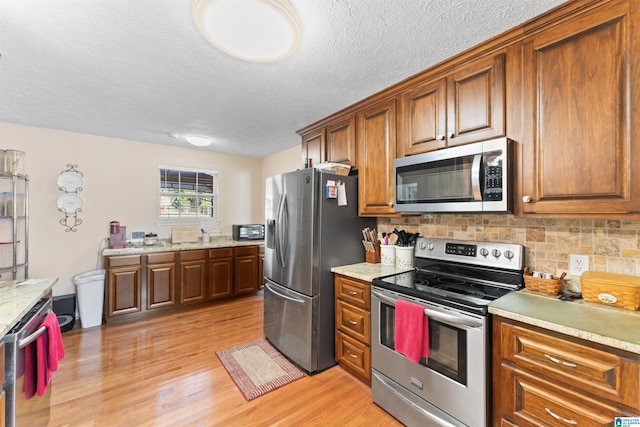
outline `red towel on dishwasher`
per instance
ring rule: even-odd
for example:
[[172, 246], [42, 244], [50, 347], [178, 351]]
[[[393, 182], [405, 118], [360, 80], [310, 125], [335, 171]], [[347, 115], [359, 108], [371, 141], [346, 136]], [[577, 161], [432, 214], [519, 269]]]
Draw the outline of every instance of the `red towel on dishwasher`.
[[46, 393], [46, 389], [50, 382], [51, 378], [51, 373], [58, 369], [58, 361], [64, 357], [64, 348], [60, 328], [57, 317], [54, 313], [49, 313], [45, 318], [41, 326], [45, 327], [48, 330], [36, 339], [37, 375], [37, 392], [38, 396], [42, 396]]
[[415, 363], [419, 363], [421, 357], [428, 358], [429, 354], [428, 318], [425, 314], [422, 306], [404, 300], [398, 299], [395, 305], [395, 327], [394, 331], [395, 341], [395, 350], [404, 355], [410, 360]]

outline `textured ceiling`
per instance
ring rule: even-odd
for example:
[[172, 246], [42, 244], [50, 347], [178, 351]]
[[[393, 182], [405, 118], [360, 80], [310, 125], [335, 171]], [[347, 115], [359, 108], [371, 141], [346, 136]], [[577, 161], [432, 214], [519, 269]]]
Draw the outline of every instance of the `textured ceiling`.
[[299, 51], [281, 63], [248, 63], [225, 55], [206, 42], [193, 25], [191, 0], [4, 0], [0, 4], [0, 121], [169, 145], [188, 146], [181, 136], [192, 133], [211, 136], [215, 143], [204, 150], [260, 157], [300, 144], [296, 130], [329, 115], [464, 50], [509, 29], [564, 2], [560, 0], [290, 0], [303, 25], [303, 39]]

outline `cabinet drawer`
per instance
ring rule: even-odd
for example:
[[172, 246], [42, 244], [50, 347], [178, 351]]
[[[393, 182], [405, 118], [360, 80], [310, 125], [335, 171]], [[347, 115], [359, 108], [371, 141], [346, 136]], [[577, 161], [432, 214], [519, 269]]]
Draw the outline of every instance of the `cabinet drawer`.
[[209, 249], [209, 257], [213, 259], [218, 258], [229, 258], [233, 257], [233, 248], [231, 247], [227, 247], [223, 248]]
[[335, 298], [341, 299], [361, 308], [368, 310], [370, 309], [370, 286], [367, 282], [359, 281], [342, 276], [335, 276]]
[[371, 380], [371, 355], [370, 348], [359, 342], [339, 332], [336, 335], [336, 360], [342, 365], [368, 382]]
[[353, 306], [343, 301], [337, 300], [336, 305], [336, 325], [340, 331], [370, 346], [371, 327], [370, 324], [370, 313], [362, 309]]
[[615, 417], [633, 416], [603, 402], [587, 398], [571, 389], [558, 387], [554, 384], [539, 379], [518, 370], [505, 369], [505, 379], [508, 384], [509, 406], [508, 411], [516, 424], [520, 426], [565, 426], [570, 425], [587, 426], [612, 426]]
[[206, 259], [207, 252], [203, 249], [204, 250], [195, 250], [181, 251], [180, 254], [180, 259], [181, 261], [204, 260]]
[[141, 255], [130, 255], [128, 256], [123, 256], [109, 257], [107, 262], [108, 266], [107, 268], [118, 267], [122, 266], [141, 265]]
[[640, 392], [639, 388], [640, 372], [638, 363], [611, 353], [517, 326], [502, 323], [502, 357], [517, 367], [526, 369], [588, 392], [602, 398], [627, 405], [635, 409], [640, 409]]
[[170, 263], [175, 262], [175, 257], [176, 253], [174, 252], [167, 252], [163, 253], [149, 254], [147, 256], [147, 264], [166, 263]]
[[251, 246], [244, 246], [236, 247], [234, 248], [236, 257], [237, 256], [257, 255], [257, 248], [256, 244]]

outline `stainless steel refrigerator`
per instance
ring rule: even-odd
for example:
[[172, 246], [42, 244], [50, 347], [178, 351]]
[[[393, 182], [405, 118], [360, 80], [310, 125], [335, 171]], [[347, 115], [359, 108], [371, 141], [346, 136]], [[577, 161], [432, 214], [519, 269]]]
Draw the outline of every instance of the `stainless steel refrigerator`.
[[[315, 373], [335, 365], [334, 286], [332, 267], [365, 261], [361, 230], [366, 227], [375, 228], [375, 218], [358, 218], [357, 176], [342, 176], [313, 169], [304, 169], [268, 178], [266, 182], [265, 227], [265, 252], [264, 273], [267, 280], [264, 291], [264, 335], [280, 352], [309, 373]], [[328, 198], [327, 180], [344, 183], [347, 205], [340, 205], [337, 198]]]

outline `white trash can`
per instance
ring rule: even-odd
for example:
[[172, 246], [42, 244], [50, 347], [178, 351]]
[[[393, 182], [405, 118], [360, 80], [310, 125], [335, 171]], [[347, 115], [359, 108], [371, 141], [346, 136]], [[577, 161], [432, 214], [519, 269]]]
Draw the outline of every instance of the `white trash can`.
[[73, 280], [76, 286], [78, 306], [82, 328], [87, 328], [101, 325], [102, 321], [104, 294], [104, 289], [105, 269], [101, 269], [91, 271], [75, 276]]

